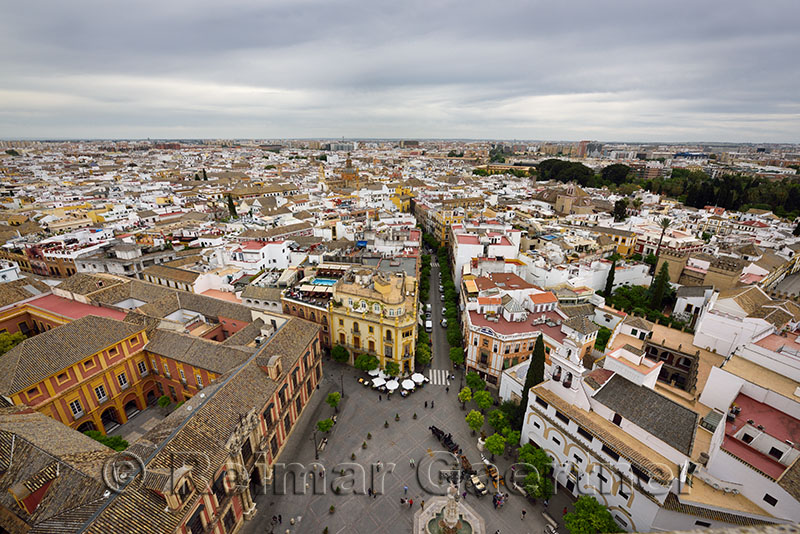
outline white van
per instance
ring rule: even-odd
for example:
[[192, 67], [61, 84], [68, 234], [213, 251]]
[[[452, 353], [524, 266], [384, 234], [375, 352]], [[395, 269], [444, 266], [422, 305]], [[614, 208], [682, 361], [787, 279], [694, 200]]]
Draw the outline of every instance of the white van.
[[426, 320], [425, 323], [425, 329], [428, 333], [432, 332], [432, 321], [430, 320]]

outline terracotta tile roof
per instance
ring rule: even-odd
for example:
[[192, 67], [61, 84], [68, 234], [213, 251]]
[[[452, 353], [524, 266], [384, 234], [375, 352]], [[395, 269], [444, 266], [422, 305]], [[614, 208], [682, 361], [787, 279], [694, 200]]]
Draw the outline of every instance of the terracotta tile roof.
[[100, 316], [86, 316], [72, 322], [44, 332], [23, 341], [0, 358], [0, 392], [7, 395], [16, 393], [96, 353], [144, 330], [141, 326]]
[[147, 352], [163, 356], [220, 374], [224, 373], [233, 367], [240, 365], [248, 358], [250, 354], [212, 341], [186, 334], [165, 330], [157, 330], [146, 346]]
[[800, 459], [796, 459], [790, 467], [782, 474], [778, 480], [778, 485], [786, 491], [796, 500], [800, 500]]
[[563, 324], [582, 334], [587, 335], [599, 330], [599, 326], [594, 323], [586, 316], [580, 315], [571, 318], [563, 322]]
[[200, 275], [200, 273], [169, 266], [165, 265], [153, 265], [143, 269], [142, 274], [173, 281], [184, 283], [193, 284]]
[[678, 497], [671, 492], [668, 493], [663, 505], [664, 509], [681, 513], [691, 515], [725, 523], [750, 526], [755, 525], [771, 524], [773, 522], [751, 518], [737, 514], [681, 503]]
[[[113, 455], [114, 451], [74, 430], [64, 427], [61, 423], [38, 412], [17, 407], [0, 409], [0, 470], [4, 473], [0, 477], [0, 505], [30, 526], [29, 534], [58, 534], [77, 533], [85, 522], [93, 515], [104, 501], [106, 488], [101, 476], [101, 467]], [[37, 508], [30, 515], [17, 505], [11, 491], [26, 493], [39, 489], [50, 482]], [[20, 532], [19, 524], [4, 516], [0, 520], [0, 526], [11, 532]]]
[[46, 284], [30, 277], [28, 277], [0, 284], [0, 308], [11, 305], [20, 301], [43, 294], [50, 293], [51, 287]]
[[[171, 466], [192, 465], [191, 477], [200, 488], [213, 481], [213, 476], [228, 458], [226, 442], [240, 421], [253, 407], [262, 408], [279, 387], [255, 362], [261, 356], [281, 355], [285, 380], [292, 366], [303, 356], [305, 349], [319, 333], [318, 326], [297, 318], [291, 318], [243, 365], [234, 369], [203, 390], [204, 396], [196, 395], [155, 427], [129, 448], [144, 458], [148, 469], [169, 470]], [[164, 513], [165, 501], [152, 491], [137, 485], [136, 479], [132, 490], [116, 495], [86, 529], [87, 533], [106, 534], [112, 532], [124, 532], [128, 534], [149, 534], [153, 532], [173, 532], [202, 495], [197, 491], [178, 513]]]
[[246, 298], [261, 300], [280, 301], [282, 292], [280, 288], [263, 287], [252, 285], [248, 285], [244, 287], [241, 296], [242, 300]]

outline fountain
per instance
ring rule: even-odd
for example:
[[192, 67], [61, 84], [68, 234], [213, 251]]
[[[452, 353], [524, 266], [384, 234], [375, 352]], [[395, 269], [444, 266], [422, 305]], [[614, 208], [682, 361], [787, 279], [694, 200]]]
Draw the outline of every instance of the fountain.
[[435, 497], [429, 500], [425, 509], [416, 512], [414, 534], [485, 534], [485, 528], [484, 521], [467, 505], [459, 499], [458, 489], [451, 485], [448, 489], [446, 497]]

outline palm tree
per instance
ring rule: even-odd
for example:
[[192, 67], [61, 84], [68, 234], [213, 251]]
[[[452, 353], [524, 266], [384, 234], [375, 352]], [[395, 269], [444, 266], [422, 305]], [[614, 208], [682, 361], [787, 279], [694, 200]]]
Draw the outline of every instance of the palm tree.
[[660, 257], [660, 250], [664, 235], [666, 231], [670, 226], [672, 221], [668, 217], [663, 217], [659, 222], [661, 229], [661, 233], [657, 248], [656, 255], [657, 258]]

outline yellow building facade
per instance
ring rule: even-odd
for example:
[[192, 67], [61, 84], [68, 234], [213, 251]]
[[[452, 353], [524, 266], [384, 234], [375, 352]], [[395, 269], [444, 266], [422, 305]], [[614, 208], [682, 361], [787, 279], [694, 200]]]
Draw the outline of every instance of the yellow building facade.
[[329, 305], [331, 343], [341, 345], [349, 351], [351, 365], [359, 354], [367, 353], [378, 358], [381, 368], [385, 368], [387, 363], [392, 362], [398, 365], [401, 373], [413, 372], [417, 329], [417, 286], [416, 279], [403, 273], [386, 273], [367, 268], [349, 271], [334, 287], [334, 293]]

